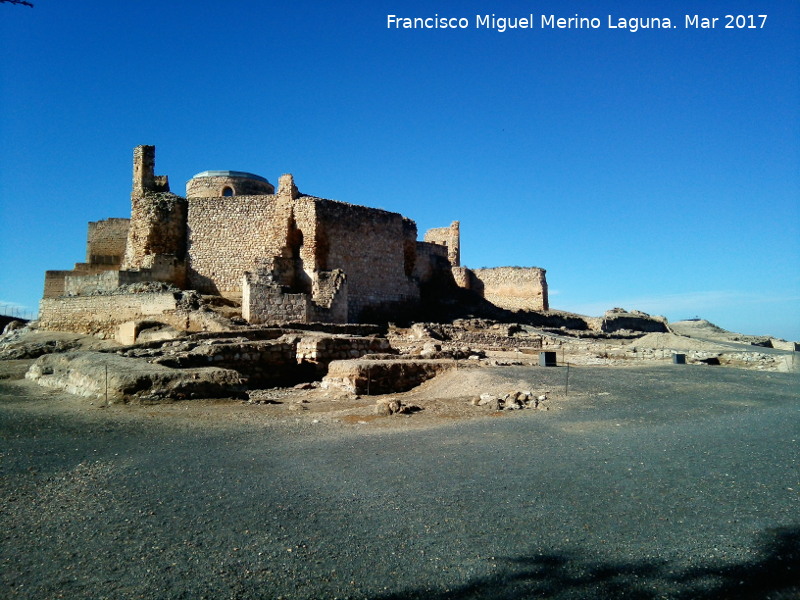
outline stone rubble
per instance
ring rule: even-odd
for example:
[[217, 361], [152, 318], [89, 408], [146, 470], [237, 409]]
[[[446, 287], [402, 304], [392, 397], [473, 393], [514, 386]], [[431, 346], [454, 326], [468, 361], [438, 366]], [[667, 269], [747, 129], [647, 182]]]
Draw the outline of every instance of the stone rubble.
[[530, 391], [522, 391], [517, 390], [502, 394], [483, 393], [471, 400], [471, 405], [476, 406], [487, 407], [491, 410], [495, 411], [506, 410], [535, 409], [542, 408], [547, 411], [549, 408], [543, 405], [547, 400], [547, 393], [541, 394], [535, 394]]

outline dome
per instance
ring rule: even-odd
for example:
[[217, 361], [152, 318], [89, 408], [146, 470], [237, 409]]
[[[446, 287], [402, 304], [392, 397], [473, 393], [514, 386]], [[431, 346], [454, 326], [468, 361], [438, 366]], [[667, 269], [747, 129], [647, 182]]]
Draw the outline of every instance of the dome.
[[223, 170], [208, 170], [197, 174], [186, 183], [186, 198], [219, 197], [247, 195], [269, 195], [274, 194], [274, 187], [266, 178], [247, 172]]

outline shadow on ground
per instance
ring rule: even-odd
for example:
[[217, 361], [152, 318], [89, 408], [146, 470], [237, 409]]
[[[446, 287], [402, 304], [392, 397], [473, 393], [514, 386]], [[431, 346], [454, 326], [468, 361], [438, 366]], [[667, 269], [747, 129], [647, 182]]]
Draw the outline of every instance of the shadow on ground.
[[627, 563], [597, 562], [586, 560], [576, 553], [550, 554], [506, 559], [495, 576], [477, 579], [461, 587], [442, 592], [427, 590], [410, 590], [406, 592], [377, 596], [375, 600], [406, 600], [424, 598], [431, 600], [473, 600], [477, 599], [516, 600], [531, 598], [585, 599], [592, 600], [624, 598], [638, 600], [651, 600], [667, 598], [678, 600], [779, 600], [800, 599], [800, 527], [770, 530], [764, 535], [754, 560], [738, 563], [712, 564], [677, 571], [668, 561], [639, 561]]

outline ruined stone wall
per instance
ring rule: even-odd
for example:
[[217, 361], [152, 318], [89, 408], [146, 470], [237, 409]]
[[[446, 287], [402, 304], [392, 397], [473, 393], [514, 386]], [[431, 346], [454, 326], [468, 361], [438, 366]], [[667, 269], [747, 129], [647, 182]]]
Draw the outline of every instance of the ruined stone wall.
[[69, 296], [84, 295], [88, 295], [100, 292], [112, 291], [119, 287], [120, 283], [120, 271], [113, 270], [97, 274], [85, 275], [69, 275], [65, 276], [64, 294]]
[[456, 220], [448, 227], [429, 229], [424, 236], [424, 241], [430, 243], [447, 247], [447, 254], [450, 264], [455, 267], [460, 266], [460, 223]]
[[368, 337], [338, 336], [308, 336], [300, 339], [297, 345], [296, 355], [298, 362], [305, 362], [315, 365], [319, 374], [324, 375], [330, 362], [337, 360], [347, 360], [357, 358], [370, 354], [383, 354], [394, 353], [386, 338], [374, 336]]
[[110, 271], [115, 271], [120, 267], [117, 265], [99, 264], [76, 263], [74, 270], [51, 270], [45, 272], [45, 280], [43, 298], [53, 298], [67, 294], [66, 278], [100, 274]]
[[470, 289], [472, 286], [472, 282], [474, 279], [474, 275], [471, 270], [465, 267], [453, 267], [451, 271], [455, 283], [459, 288]]
[[309, 322], [330, 323], [346, 323], [348, 310], [346, 276], [340, 271], [336, 270], [331, 272], [314, 273], [313, 294], [301, 293], [288, 293], [266, 273], [260, 272], [246, 273], [243, 279], [242, 298], [242, 315], [250, 324], [271, 324]]
[[130, 224], [125, 255], [122, 266], [125, 269], [151, 268], [158, 255], [169, 255], [183, 261], [186, 250], [186, 233], [187, 205], [185, 199], [169, 193], [149, 193], [143, 196], [133, 196], [131, 201], [132, 207]]
[[150, 294], [63, 297], [57, 298], [45, 298], [40, 301], [39, 316], [39, 327], [46, 330], [69, 331], [111, 338], [115, 336], [119, 324], [126, 321], [135, 320], [146, 317], [159, 316], [159, 320], [171, 324], [169, 313], [177, 308], [176, 297], [171, 293], [148, 293]]
[[450, 268], [448, 254], [448, 250], [445, 246], [433, 243], [425, 242], [416, 242], [416, 260], [413, 274], [417, 281], [423, 284], [427, 283], [442, 273], [442, 271]]
[[65, 272], [63, 289], [61, 294], [69, 296], [88, 295], [113, 292], [121, 286], [132, 284], [157, 281], [168, 282], [173, 282], [180, 279], [180, 266], [174, 261], [165, 260], [163, 256], [159, 255], [152, 268], [137, 270], [105, 270], [98, 272], [85, 272], [77, 271]]
[[298, 379], [299, 366], [296, 357], [296, 344], [292, 341], [279, 340], [269, 341], [241, 341], [199, 344], [188, 352], [183, 352], [158, 358], [153, 361], [157, 364], [180, 369], [204, 367], [214, 367], [233, 370], [240, 373], [244, 384], [251, 386], [273, 386], [294, 384]]
[[309, 306], [309, 320], [313, 322], [336, 323], [346, 323], [348, 315], [348, 287], [347, 278], [344, 272], [338, 269], [331, 271], [323, 271], [315, 273], [312, 285], [312, 301]]
[[242, 317], [252, 324], [276, 324], [308, 321], [310, 299], [309, 295], [300, 293], [294, 294], [283, 292], [280, 285], [274, 283], [261, 280], [258, 276], [248, 273], [244, 278], [242, 297]]
[[168, 176], [158, 176], [154, 174], [155, 166], [155, 147], [151, 145], [142, 145], [134, 148], [133, 157], [133, 168], [132, 195], [137, 196], [141, 196], [149, 192], [169, 192]]
[[409, 230], [407, 219], [396, 213], [338, 202], [316, 199], [316, 207], [318, 223], [317, 238], [317, 265], [322, 270], [342, 269], [347, 277], [349, 310], [348, 321], [357, 322], [381, 314], [391, 315], [393, 310], [419, 302], [419, 289], [406, 273], [406, 237]]
[[509, 310], [549, 310], [547, 286], [544, 269], [533, 267], [499, 267], [487, 269], [473, 269], [472, 273], [477, 281], [477, 286], [473, 282], [472, 289], [496, 306]]
[[[314, 201], [306, 196], [296, 199], [275, 195], [214, 198], [192, 198], [188, 200], [187, 234], [188, 250], [188, 285], [203, 292], [235, 296], [242, 293], [242, 279], [245, 273], [254, 269], [262, 259], [272, 257], [298, 257], [303, 265], [302, 270], [306, 272], [313, 270], [315, 263], [314, 232], [315, 234]], [[308, 286], [310, 291], [310, 276]]]
[[124, 218], [111, 218], [95, 222], [88, 223], [86, 262], [92, 264], [120, 265], [125, 255], [130, 219]]
[[65, 294], [65, 277], [75, 273], [71, 270], [50, 270], [45, 272], [45, 277], [43, 298], [54, 298]]

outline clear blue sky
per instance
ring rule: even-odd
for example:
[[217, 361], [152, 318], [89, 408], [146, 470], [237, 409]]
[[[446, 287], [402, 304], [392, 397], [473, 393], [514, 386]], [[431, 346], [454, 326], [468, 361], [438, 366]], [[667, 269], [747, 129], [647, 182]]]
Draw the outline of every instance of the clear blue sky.
[[[700, 316], [730, 330], [800, 339], [800, 5], [797, 1], [647, 2], [618, 0], [510, 2], [463, 1], [273, 2], [261, 0], [171, 2], [144, 0], [133, 2], [33, 0], [35, 7], [0, 5], [0, 304], [13, 303], [35, 312], [46, 269], [68, 269], [84, 259], [87, 221], [129, 216], [132, 147], [141, 144], [157, 145], [157, 174], [167, 174], [177, 194], [192, 175], [207, 168], [252, 171], [274, 181], [290, 171], [302, 192], [399, 212], [414, 219], [420, 231], [461, 220], [463, 264], [473, 267], [512, 265], [546, 267], [553, 307], [596, 315], [615, 305], [665, 315], [672, 320]], [[466, 30], [389, 30], [387, 14], [426, 18], [436, 14], [470, 19]], [[475, 14], [523, 18], [533, 12], [537, 28], [502, 32], [475, 28]], [[675, 29], [630, 31], [606, 28], [609, 17], [670, 17]], [[600, 29], [540, 29], [541, 14], [576, 15], [601, 19]], [[724, 14], [768, 14], [764, 29], [724, 30]], [[721, 17], [714, 30], [684, 29], [684, 14]]]

